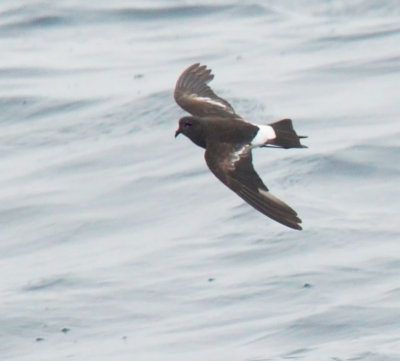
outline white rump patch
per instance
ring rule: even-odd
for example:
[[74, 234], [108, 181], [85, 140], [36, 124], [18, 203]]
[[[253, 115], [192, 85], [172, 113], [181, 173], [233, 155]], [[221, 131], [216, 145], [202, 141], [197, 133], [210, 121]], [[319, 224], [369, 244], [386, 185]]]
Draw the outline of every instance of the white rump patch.
[[266, 125], [261, 125], [253, 124], [255, 125], [260, 128], [259, 129], [256, 135], [253, 139], [250, 146], [255, 147], [264, 145], [270, 140], [276, 139], [276, 134], [272, 126]]
[[190, 97], [199, 101], [200, 101], [215, 105], [222, 108], [226, 109], [227, 107], [226, 105], [222, 103], [207, 97], [201, 97], [195, 94], [190, 94]]

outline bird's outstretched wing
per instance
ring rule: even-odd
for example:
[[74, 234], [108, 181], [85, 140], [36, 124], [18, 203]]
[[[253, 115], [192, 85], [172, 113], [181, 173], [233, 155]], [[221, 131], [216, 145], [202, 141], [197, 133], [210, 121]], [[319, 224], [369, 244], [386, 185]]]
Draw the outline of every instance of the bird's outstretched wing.
[[217, 96], [207, 84], [215, 77], [206, 66], [196, 63], [187, 68], [181, 75], [178, 80], [175, 87], [174, 96], [175, 100], [179, 106], [193, 115], [201, 117], [210, 116], [228, 117], [230, 118], [235, 117], [241, 119], [235, 112], [232, 106], [224, 99]]
[[259, 176], [254, 169], [252, 162], [251, 147], [247, 145], [235, 147], [230, 144], [224, 143], [215, 143], [213, 144], [208, 144], [205, 157], [208, 166], [217, 178], [237, 194], [250, 205], [265, 215], [282, 224], [294, 229], [301, 230], [301, 220], [293, 209], [285, 203], [270, 193]]

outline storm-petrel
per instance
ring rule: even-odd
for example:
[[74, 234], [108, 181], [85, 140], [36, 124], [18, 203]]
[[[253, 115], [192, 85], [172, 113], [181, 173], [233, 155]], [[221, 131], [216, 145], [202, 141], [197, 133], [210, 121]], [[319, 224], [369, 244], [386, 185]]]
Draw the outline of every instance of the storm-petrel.
[[280, 120], [269, 125], [257, 125], [246, 121], [234, 111], [233, 107], [224, 99], [217, 96], [207, 84], [215, 77], [206, 66], [196, 63], [187, 68], [179, 78], [176, 84], [174, 95], [177, 104], [192, 115], [183, 117], [179, 120], [179, 127], [176, 131], [175, 137], [182, 133], [197, 145], [205, 149], [205, 159], [209, 168], [219, 180], [240, 196], [243, 200], [265, 215], [282, 224], [294, 229], [301, 230], [301, 220], [295, 211], [285, 203], [270, 193], [253, 167], [251, 149], [257, 147], [306, 148], [299, 141], [305, 136], [298, 136], [293, 128], [291, 119]]

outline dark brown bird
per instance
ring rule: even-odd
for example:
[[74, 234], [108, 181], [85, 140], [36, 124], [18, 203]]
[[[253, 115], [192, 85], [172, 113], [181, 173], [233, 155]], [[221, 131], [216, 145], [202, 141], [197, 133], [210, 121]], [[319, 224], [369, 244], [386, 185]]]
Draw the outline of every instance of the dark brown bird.
[[224, 99], [217, 96], [207, 84], [215, 77], [206, 66], [196, 63], [187, 68], [179, 78], [176, 84], [174, 95], [177, 104], [192, 115], [183, 117], [179, 121], [179, 126], [175, 133], [175, 137], [182, 133], [197, 145], [205, 149], [205, 159], [209, 168], [219, 180], [240, 196], [245, 201], [263, 214], [284, 225], [294, 229], [301, 230], [301, 220], [291, 207], [271, 194], [253, 167], [251, 149], [257, 147], [306, 148], [299, 142], [305, 136], [298, 136], [294, 130], [290, 119], [284, 119], [268, 125], [257, 125], [246, 121], [236, 113], [231, 105]]

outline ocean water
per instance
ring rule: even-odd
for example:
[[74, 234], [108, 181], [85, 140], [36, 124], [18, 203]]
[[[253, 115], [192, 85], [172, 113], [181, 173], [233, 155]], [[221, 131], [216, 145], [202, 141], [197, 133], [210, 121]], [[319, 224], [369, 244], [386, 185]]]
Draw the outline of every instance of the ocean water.
[[[16, 361], [46, 360], [208, 360], [258, 361], [277, 360], [336, 361], [400, 361], [400, 94], [400, 6], [397, 0], [312, 1], [204, 1], [184, 0], [154, 1], [5, 1], [0, 2], [0, 305], [0, 359]], [[239, 114], [252, 122], [268, 123], [286, 117], [292, 117], [297, 133], [308, 135], [308, 149], [261, 149], [253, 151], [256, 168], [272, 193], [289, 203], [303, 219], [303, 232], [292, 231], [258, 213], [218, 182], [205, 165], [202, 150], [183, 137], [173, 139], [178, 118], [184, 114], [171, 97], [177, 76], [195, 61], [206, 64], [214, 70], [213, 89], [231, 103]]]

